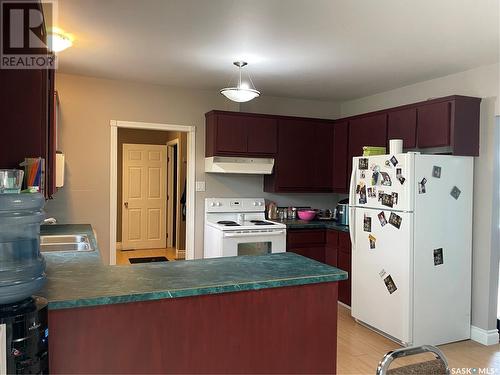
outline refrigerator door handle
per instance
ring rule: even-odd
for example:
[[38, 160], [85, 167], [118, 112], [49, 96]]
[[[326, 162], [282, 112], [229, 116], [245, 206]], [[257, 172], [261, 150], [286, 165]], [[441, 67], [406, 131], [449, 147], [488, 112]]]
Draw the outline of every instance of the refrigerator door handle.
[[355, 243], [354, 241], [355, 239], [355, 209], [354, 207], [350, 207], [349, 220], [349, 231], [352, 249], [354, 250], [355, 246], [354, 247]]
[[352, 168], [350, 181], [349, 192], [349, 204], [350, 206], [354, 206], [355, 204], [356, 195], [355, 186], [355, 182], [356, 170], [354, 165], [354, 161], [353, 159]]
[[349, 193], [349, 229], [351, 244], [354, 250], [354, 244], [355, 232], [354, 234], [355, 226], [355, 209], [354, 207], [356, 199], [356, 193], [355, 188], [356, 180], [355, 182], [356, 170], [354, 161], [354, 157], [353, 159], [351, 175]]

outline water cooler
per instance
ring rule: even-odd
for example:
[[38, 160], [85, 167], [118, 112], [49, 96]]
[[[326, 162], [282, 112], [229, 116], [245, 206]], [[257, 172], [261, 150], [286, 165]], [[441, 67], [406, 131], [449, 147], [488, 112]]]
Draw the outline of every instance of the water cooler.
[[48, 322], [47, 301], [40, 297], [32, 296], [42, 288], [46, 281], [45, 268], [45, 261], [40, 252], [40, 224], [44, 217], [43, 208], [46, 199], [40, 194], [5, 194], [0, 192], [0, 375], [7, 374], [48, 374]]
[[48, 326], [47, 301], [40, 297], [30, 297], [21, 301], [10, 304], [0, 306], [0, 374], [48, 374]]

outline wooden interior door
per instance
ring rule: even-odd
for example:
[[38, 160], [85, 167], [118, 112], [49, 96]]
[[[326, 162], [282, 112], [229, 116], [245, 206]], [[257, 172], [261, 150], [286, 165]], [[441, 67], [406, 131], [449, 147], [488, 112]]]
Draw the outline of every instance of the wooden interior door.
[[123, 144], [123, 159], [122, 167], [123, 171], [122, 190], [123, 201], [122, 218], [122, 248], [126, 250], [135, 249], [166, 248], [166, 157], [167, 145]]

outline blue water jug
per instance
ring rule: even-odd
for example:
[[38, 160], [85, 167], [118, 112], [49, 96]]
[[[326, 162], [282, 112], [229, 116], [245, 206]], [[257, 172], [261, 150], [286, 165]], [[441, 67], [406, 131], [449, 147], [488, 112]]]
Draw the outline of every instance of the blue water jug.
[[42, 288], [46, 281], [45, 268], [45, 261], [40, 252], [40, 225], [44, 217], [43, 207], [45, 202], [43, 195], [35, 193], [33, 194], [0, 194], [0, 304], [7, 304], [27, 298]]

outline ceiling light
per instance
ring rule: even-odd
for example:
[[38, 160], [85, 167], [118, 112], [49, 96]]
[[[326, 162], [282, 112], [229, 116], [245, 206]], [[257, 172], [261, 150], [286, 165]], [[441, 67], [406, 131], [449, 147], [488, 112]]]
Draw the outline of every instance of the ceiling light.
[[238, 81], [236, 86], [224, 88], [220, 90], [220, 93], [229, 99], [236, 102], [246, 102], [260, 96], [260, 92], [257, 90], [255, 88], [249, 74], [247, 74], [248, 78], [248, 82], [242, 82], [242, 68], [248, 64], [242, 61], [238, 61], [233, 63], [234, 65], [238, 67]]
[[62, 30], [54, 28], [55, 29], [48, 33], [47, 43], [48, 41], [48, 47], [51, 51], [56, 53], [64, 50], [72, 46], [73, 42], [72, 37], [62, 31]]

